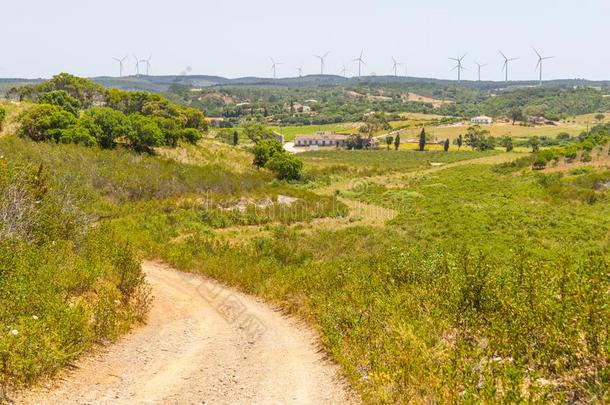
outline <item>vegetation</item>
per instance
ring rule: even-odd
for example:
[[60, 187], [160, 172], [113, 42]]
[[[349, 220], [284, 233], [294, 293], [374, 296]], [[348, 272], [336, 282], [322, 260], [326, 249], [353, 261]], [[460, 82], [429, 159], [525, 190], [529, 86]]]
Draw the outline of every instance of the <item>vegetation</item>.
[[179, 107], [158, 95], [141, 92], [126, 92], [114, 89], [106, 90], [93, 82], [66, 74], [61, 74], [46, 82], [14, 89], [20, 98], [36, 101], [38, 105], [21, 113], [19, 120], [20, 126], [19, 135], [37, 141], [49, 141], [113, 148], [120, 144], [129, 147], [138, 152], [152, 153], [154, 147], [163, 145], [176, 146], [179, 140], [195, 143], [202, 139], [201, 131], [207, 131], [208, 124], [201, 112], [192, 108]]

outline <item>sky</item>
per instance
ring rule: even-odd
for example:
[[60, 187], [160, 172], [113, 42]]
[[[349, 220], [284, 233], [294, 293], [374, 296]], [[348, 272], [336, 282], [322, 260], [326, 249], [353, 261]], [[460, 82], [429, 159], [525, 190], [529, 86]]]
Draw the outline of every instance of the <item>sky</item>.
[[[129, 55], [125, 63], [124, 74], [135, 73], [134, 54], [141, 58], [152, 56], [150, 74], [201, 74], [234, 77], [252, 76], [272, 77], [270, 56], [282, 64], [277, 67], [277, 77], [293, 77], [297, 75], [296, 67], [303, 65], [303, 74], [319, 73], [320, 65], [313, 55], [329, 52], [324, 73], [338, 74], [344, 62], [351, 75], [357, 75], [357, 65], [352, 60], [363, 50], [366, 64], [362, 74], [392, 75], [392, 57], [405, 64], [409, 76], [456, 79], [451, 58], [465, 54], [463, 79], [476, 79], [476, 61], [489, 64], [481, 70], [483, 80], [503, 80], [501, 49], [508, 57], [520, 57], [511, 65], [510, 78], [516, 80], [537, 79], [535, 47], [545, 56], [556, 56], [544, 64], [544, 79], [581, 78], [596, 80], [610, 79], [610, 52], [605, 51], [610, 37], [610, 0], [417, 0], [318, 0], [298, 1], [276, 0], [146, 0], [8, 0], [2, 5], [0, 77], [46, 78], [62, 71], [82, 76], [119, 75], [119, 64], [111, 58]], [[400, 66], [399, 73], [405, 75], [405, 66]]]

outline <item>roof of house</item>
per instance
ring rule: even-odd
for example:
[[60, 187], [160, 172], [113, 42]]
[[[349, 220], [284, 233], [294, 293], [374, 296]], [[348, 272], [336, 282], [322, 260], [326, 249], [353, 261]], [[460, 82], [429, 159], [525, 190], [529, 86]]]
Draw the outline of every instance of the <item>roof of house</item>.
[[486, 116], [478, 116], [471, 118], [471, 120], [490, 120], [493, 118]]

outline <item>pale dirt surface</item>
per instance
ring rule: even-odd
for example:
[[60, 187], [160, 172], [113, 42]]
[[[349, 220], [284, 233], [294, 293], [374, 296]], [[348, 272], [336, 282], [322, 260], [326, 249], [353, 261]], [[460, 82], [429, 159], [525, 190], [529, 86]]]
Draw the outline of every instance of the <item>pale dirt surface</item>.
[[255, 299], [195, 275], [182, 273], [153, 262], [145, 262], [143, 266], [152, 289], [154, 300], [147, 325], [137, 329], [117, 343], [79, 361], [73, 371], [66, 372], [50, 387], [39, 387], [22, 394], [16, 403], [31, 404], [205, 404], [336, 404], [357, 402], [345, 386], [337, 366], [324, 359], [316, 342], [315, 334], [295, 320], [286, 317]]

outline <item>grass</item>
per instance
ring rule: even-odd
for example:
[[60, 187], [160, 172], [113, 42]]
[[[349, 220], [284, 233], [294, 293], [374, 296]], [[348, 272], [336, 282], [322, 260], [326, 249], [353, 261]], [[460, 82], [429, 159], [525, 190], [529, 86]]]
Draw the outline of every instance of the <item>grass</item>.
[[347, 133], [356, 133], [359, 125], [358, 123], [343, 123], [339, 124], [306, 125], [300, 126], [283, 126], [281, 127], [273, 126], [269, 128], [284, 135], [286, 141], [293, 141], [297, 135], [309, 135], [314, 134], [317, 132], [325, 131]]
[[[21, 293], [18, 307], [9, 311], [22, 329], [27, 330], [32, 315], [30, 291], [48, 292], [43, 286], [57, 285], [62, 297], [109, 290], [106, 302], [114, 302], [116, 272], [109, 263], [123, 263], [120, 246], [131, 246], [142, 256], [162, 259], [180, 269], [205, 274], [260, 297], [306, 319], [319, 331], [324, 349], [339, 363], [365, 403], [607, 402], [610, 398], [610, 295], [610, 234], [609, 173], [597, 167], [563, 174], [538, 174], [525, 170], [503, 174], [490, 164], [514, 156], [496, 152], [447, 151], [320, 151], [303, 153], [309, 184], [289, 184], [272, 180], [268, 173], [250, 168], [247, 153], [208, 141], [185, 149], [159, 152], [164, 156], [139, 156], [123, 151], [103, 151], [68, 145], [36, 144], [12, 138], [0, 139], [0, 152], [11, 164], [34, 165], [44, 160], [50, 178], [77, 198], [80, 213], [92, 217], [101, 233], [85, 244], [70, 243], [71, 237], [59, 243], [30, 248], [27, 260], [6, 250], [0, 257], [1, 269], [12, 268], [9, 260], [20, 260], [19, 270], [27, 276], [28, 284], [5, 284], [2, 298]], [[351, 226], [315, 227], [315, 218], [345, 217], [347, 208], [332, 197], [314, 194], [322, 187], [339, 190], [339, 199], [387, 208], [381, 220], [355, 221]], [[12, 337], [0, 337], [0, 354], [12, 359], [2, 378], [12, 378], [15, 364], [27, 364], [39, 374], [48, 373], [63, 362], [56, 360], [51, 368], [35, 368], [46, 362], [29, 353], [55, 357], [51, 349], [20, 351], [19, 346], [6, 346]], [[70, 314], [54, 321], [59, 330], [75, 324], [85, 332], [88, 316]], [[275, 215], [280, 194], [299, 199], [281, 216]], [[45, 334], [40, 330], [19, 344], [42, 345]], [[242, 238], [253, 224], [265, 226], [265, 231]], [[99, 330], [121, 331], [123, 322], [113, 321]], [[363, 176], [392, 177], [392, 184], [370, 181]], [[96, 339], [79, 340], [77, 355]], [[104, 243], [103, 235], [123, 241]], [[57, 224], [71, 224], [57, 214]], [[87, 295], [78, 295], [87, 309]], [[66, 337], [85, 335], [69, 332]]]

